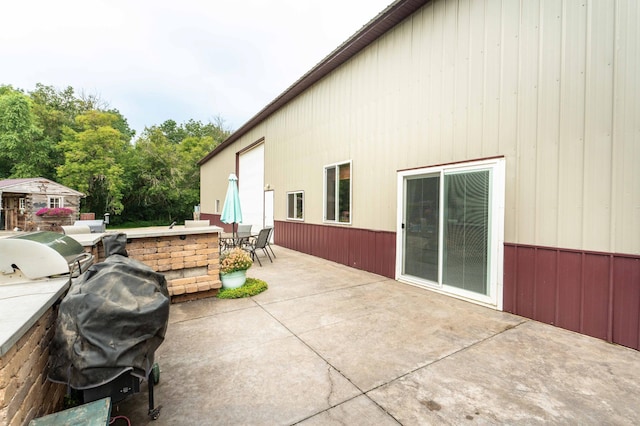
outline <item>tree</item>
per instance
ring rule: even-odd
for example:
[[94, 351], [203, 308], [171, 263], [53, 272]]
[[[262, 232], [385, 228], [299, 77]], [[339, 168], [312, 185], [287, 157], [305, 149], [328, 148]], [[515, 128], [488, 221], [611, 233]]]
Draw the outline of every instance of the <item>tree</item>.
[[45, 135], [49, 137], [56, 142], [61, 140], [62, 128], [65, 125], [73, 128], [75, 124], [74, 120], [77, 115], [88, 110], [82, 108], [80, 101], [76, 98], [73, 88], [69, 86], [61, 90], [57, 90], [52, 86], [47, 86], [37, 82], [36, 89], [29, 94], [35, 105], [34, 113], [39, 116], [44, 129]]
[[113, 113], [97, 111], [89, 111], [77, 116], [75, 120], [75, 126], [80, 130], [76, 131], [66, 125], [63, 129], [63, 139], [58, 145], [64, 154], [65, 163], [57, 168], [58, 176], [61, 183], [85, 193], [87, 197], [84, 201], [84, 210], [119, 214], [123, 209], [124, 170], [122, 164], [126, 159], [130, 147], [128, 137], [115, 127], [121, 121], [121, 117]]
[[193, 207], [199, 203], [200, 195], [200, 180], [197, 162], [229, 135], [230, 131], [225, 129], [221, 118], [217, 118], [215, 123], [202, 124], [198, 121], [191, 120], [181, 125], [170, 119], [160, 125], [146, 128], [135, 144], [132, 160], [127, 169], [127, 180], [131, 182], [135, 191], [128, 192], [124, 199], [125, 208], [123, 215], [124, 220], [163, 219], [169, 222], [175, 219], [181, 219], [190, 217]]
[[199, 122], [189, 121], [184, 125], [185, 131], [188, 135], [182, 141], [178, 147], [180, 176], [181, 182], [183, 203], [187, 206], [193, 206], [199, 204], [200, 196], [200, 170], [197, 164], [201, 159], [223, 141], [230, 135], [230, 131], [224, 127], [224, 121], [218, 116], [213, 123], [208, 123], [204, 126]]
[[182, 194], [186, 205], [191, 206], [199, 204], [200, 196], [200, 171], [197, 162], [221, 142], [215, 140], [210, 136], [185, 138], [179, 146], [178, 151], [180, 161], [179, 165], [181, 185], [184, 189]]
[[45, 175], [46, 166], [52, 148], [42, 138], [42, 131], [36, 124], [36, 120], [32, 108], [32, 101], [28, 96], [8, 86], [1, 86], [0, 91], [0, 177], [29, 177]]
[[135, 187], [135, 191], [131, 191], [125, 198], [126, 209], [124, 213], [126, 217], [134, 219], [165, 219], [171, 222], [179, 213], [182, 207], [178, 205], [180, 190], [178, 183], [178, 178], [176, 146], [170, 142], [160, 128], [153, 127], [144, 131], [142, 136], [137, 140], [133, 150], [133, 156], [128, 173], [129, 178]]
[[29, 93], [33, 103], [33, 110], [38, 127], [42, 130], [42, 135], [43, 143], [49, 146], [49, 153], [48, 160], [43, 166], [43, 172], [39, 175], [55, 180], [57, 179], [56, 168], [64, 163], [64, 159], [63, 153], [57, 147], [58, 143], [62, 140], [62, 130], [65, 125], [73, 129], [75, 125], [75, 118], [81, 111], [81, 107], [75, 95], [72, 86], [62, 90], [57, 90], [52, 86], [47, 86], [37, 83], [35, 90]]
[[82, 211], [107, 212], [120, 215], [122, 220], [167, 220], [182, 219], [191, 216], [193, 206], [199, 203], [200, 183], [198, 161], [230, 135], [230, 131], [219, 116], [207, 123], [191, 120], [178, 125], [173, 119], [145, 129], [134, 145], [129, 144], [135, 135], [124, 116], [97, 95], [77, 94], [71, 86], [60, 89], [38, 83], [35, 89], [27, 94], [10, 86], [0, 86], [0, 178], [44, 176], [87, 194], [81, 205]]

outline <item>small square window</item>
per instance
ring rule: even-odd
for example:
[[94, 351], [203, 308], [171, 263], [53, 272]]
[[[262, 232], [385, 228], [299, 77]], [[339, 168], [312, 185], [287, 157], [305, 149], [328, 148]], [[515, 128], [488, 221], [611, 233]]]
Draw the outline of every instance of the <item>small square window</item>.
[[59, 208], [64, 207], [63, 197], [49, 197], [49, 208]]
[[287, 192], [287, 219], [296, 220], [304, 220], [304, 191], [298, 191], [294, 192]]

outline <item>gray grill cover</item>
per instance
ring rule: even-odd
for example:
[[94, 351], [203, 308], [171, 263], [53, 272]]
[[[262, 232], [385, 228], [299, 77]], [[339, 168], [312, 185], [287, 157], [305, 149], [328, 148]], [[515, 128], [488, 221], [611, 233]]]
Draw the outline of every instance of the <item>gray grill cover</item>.
[[152, 367], [154, 353], [164, 339], [168, 321], [170, 301], [165, 277], [140, 262], [126, 257], [126, 234], [115, 234], [103, 242], [108, 256], [104, 262], [93, 265], [72, 284], [67, 294], [60, 304], [55, 333], [51, 349], [49, 380], [67, 384], [76, 389], [88, 389], [108, 383], [127, 370], [133, 370], [134, 374], [146, 376]]

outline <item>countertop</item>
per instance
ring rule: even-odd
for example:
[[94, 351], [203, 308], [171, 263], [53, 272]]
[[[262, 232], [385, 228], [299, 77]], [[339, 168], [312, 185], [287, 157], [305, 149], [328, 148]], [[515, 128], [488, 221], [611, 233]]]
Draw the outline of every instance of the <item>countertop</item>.
[[133, 239], [138, 238], [157, 237], [161, 237], [177, 235], [186, 235], [212, 233], [220, 233], [224, 230], [220, 227], [215, 226], [193, 227], [177, 226], [171, 228], [166, 227], [152, 227], [121, 229], [112, 229], [105, 233], [75, 234], [68, 235], [84, 246], [92, 246], [97, 244], [105, 234], [112, 233], [125, 233], [127, 237]]
[[13, 284], [0, 284], [0, 356], [4, 356], [17, 342], [67, 290], [69, 286], [69, 276], [60, 278], [46, 279], [35, 281], [31, 281]]

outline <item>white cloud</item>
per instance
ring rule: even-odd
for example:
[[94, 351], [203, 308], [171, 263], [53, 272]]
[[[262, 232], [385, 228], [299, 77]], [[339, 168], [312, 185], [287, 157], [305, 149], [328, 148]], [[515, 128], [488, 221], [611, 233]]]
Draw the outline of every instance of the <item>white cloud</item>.
[[62, 88], [70, 85], [79, 91], [97, 94], [122, 112], [136, 130], [171, 119], [181, 122], [191, 119], [207, 121], [219, 114], [233, 129], [239, 127], [389, 4], [391, 0], [303, 0], [255, 0], [235, 1], [229, 0], [137, 1], [23, 0], [2, 5], [3, 24], [0, 28], [1, 83], [30, 91], [37, 82]]

